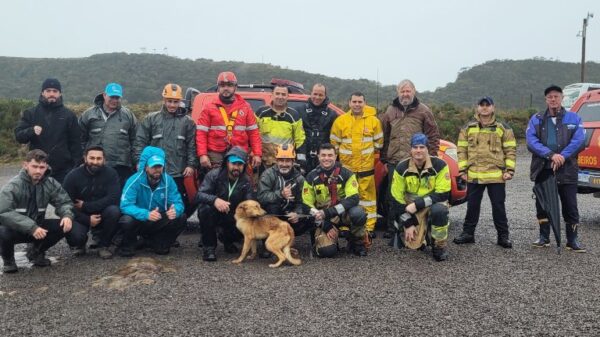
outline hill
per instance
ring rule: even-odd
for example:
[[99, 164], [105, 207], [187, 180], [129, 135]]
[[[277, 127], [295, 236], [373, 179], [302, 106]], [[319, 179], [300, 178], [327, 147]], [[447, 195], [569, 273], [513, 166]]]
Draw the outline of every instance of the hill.
[[[319, 81], [328, 86], [330, 96], [334, 102], [345, 104], [349, 95], [354, 91], [359, 90], [366, 94], [369, 103], [384, 108], [395, 96], [395, 85], [379, 86], [377, 82], [365, 79], [351, 80], [283, 68], [267, 64], [222, 61], [218, 62], [207, 59], [190, 60], [156, 54], [141, 54], [111, 53], [94, 55], [89, 57], [64, 59], [0, 57], [0, 97], [35, 99], [42, 81], [48, 77], [57, 77], [62, 81], [66, 103], [90, 103], [94, 95], [101, 91], [107, 82], [115, 81], [124, 84], [125, 99], [130, 103], [155, 102], [160, 100], [160, 92], [165, 83], [175, 82], [185, 87], [193, 87], [202, 90], [212, 86], [219, 71], [228, 70], [235, 71], [242, 83], [268, 83], [272, 77], [289, 79], [302, 83], [308, 88]], [[439, 105], [450, 103], [460, 106], [472, 106], [478, 97], [489, 95], [495, 99], [499, 107], [506, 109], [535, 107], [539, 108], [543, 106], [542, 90], [551, 83], [562, 85], [578, 82], [580, 65], [576, 63], [568, 63], [537, 58], [529, 60], [495, 60], [460, 70], [456, 81], [434, 91], [420, 93], [419, 96], [424, 103]], [[600, 63], [588, 62], [587, 67], [587, 77], [590, 82], [600, 82]]]

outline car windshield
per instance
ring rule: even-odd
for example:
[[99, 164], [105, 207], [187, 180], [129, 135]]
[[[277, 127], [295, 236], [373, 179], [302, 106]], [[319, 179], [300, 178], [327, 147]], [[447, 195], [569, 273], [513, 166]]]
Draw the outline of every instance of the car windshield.
[[589, 102], [591, 103], [586, 103], [582, 105], [578, 112], [578, 114], [582, 119], [583, 122], [595, 122], [600, 121], [600, 102]]
[[563, 92], [563, 96], [562, 105], [566, 108], [570, 108], [575, 102], [579, 96], [580, 94], [581, 86], [576, 86], [578, 87], [573, 87], [565, 88]]

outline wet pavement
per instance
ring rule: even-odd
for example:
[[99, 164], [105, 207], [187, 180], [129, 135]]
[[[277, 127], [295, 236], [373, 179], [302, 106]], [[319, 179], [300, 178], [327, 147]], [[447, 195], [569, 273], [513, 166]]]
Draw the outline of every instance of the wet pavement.
[[[144, 251], [137, 256], [154, 258], [174, 270], [152, 274], [147, 281], [119, 290], [93, 285], [105, 277], [114, 276], [132, 260], [118, 257], [105, 261], [92, 254], [74, 258], [63, 241], [49, 251], [49, 256], [58, 257], [49, 268], [27, 268], [20, 257], [22, 267], [16, 275], [0, 275], [0, 336], [287, 336], [407, 336], [422, 335], [445, 336], [577, 336], [600, 334], [600, 288], [599, 275], [600, 210], [598, 200], [589, 195], [579, 196], [581, 218], [580, 235], [582, 243], [589, 249], [587, 255], [564, 251], [560, 256], [552, 249], [534, 249], [529, 244], [537, 237], [537, 226], [528, 173], [529, 156], [520, 151], [516, 179], [508, 185], [507, 210], [515, 249], [509, 250], [497, 246], [488, 197], [484, 197], [475, 244], [459, 246], [449, 243], [450, 261], [434, 263], [429, 252], [394, 250], [379, 235], [367, 259], [344, 254], [334, 259], [313, 259], [308, 256], [309, 245], [307, 236], [299, 238], [296, 245], [304, 263], [298, 267], [267, 268], [270, 260], [247, 261], [237, 267], [231, 263], [237, 254], [225, 254], [221, 246], [217, 250], [219, 260], [214, 263], [202, 262], [197, 246], [198, 234], [190, 231], [179, 238], [182, 245], [163, 258]], [[450, 240], [461, 232], [466, 206], [462, 205], [451, 209]], [[8, 178], [3, 170], [0, 185]]]

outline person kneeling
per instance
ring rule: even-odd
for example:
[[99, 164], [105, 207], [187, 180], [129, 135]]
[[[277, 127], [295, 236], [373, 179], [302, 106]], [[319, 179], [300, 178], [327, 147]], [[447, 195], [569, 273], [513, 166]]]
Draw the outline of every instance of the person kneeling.
[[164, 151], [158, 147], [147, 146], [143, 150], [138, 167], [138, 172], [128, 179], [121, 200], [120, 207], [123, 215], [118, 222], [123, 234], [123, 239], [119, 251], [120, 256], [129, 257], [134, 255], [138, 235], [143, 237], [156, 254], [168, 254], [171, 246], [184, 228], [187, 220], [184, 211], [184, 206], [176, 184], [172, 177], [164, 173], [165, 159]]

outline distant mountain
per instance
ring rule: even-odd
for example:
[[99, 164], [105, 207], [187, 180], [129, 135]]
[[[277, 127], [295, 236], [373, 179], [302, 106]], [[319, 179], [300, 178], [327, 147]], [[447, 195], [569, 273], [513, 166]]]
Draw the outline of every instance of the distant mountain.
[[[159, 101], [161, 90], [165, 83], [174, 82], [186, 87], [193, 87], [203, 90], [213, 85], [218, 72], [226, 70], [234, 71], [241, 83], [269, 83], [272, 77], [289, 79], [304, 84], [308, 91], [314, 83], [320, 82], [328, 85], [329, 95], [334, 102], [345, 104], [350, 94], [356, 90], [364, 92], [370, 104], [385, 107], [395, 96], [395, 85], [378, 86], [377, 82], [365, 79], [351, 80], [283, 68], [267, 64], [235, 62], [217, 62], [206, 59], [190, 60], [156, 54], [141, 54], [112, 53], [94, 55], [89, 57], [63, 59], [0, 57], [0, 97], [36, 99], [43, 79], [56, 76], [62, 83], [65, 100], [72, 103], [91, 102], [94, 96], [101, 91], [106, 83], [114, 81], [123, 84], [125, 98], [130, 103], [153, 102]], [[456, 81], [434, 91], [419, 93], [420, 100], [428, 104], [452, 103], [461, 106], [472, 106], [479, 96], [491, 95], [500, 108], [522, 108], [543, 106], [543, 89], [550, 84], [565, 85], [579, 81], [579, 64], [539, 59], [518, 61], [506, 60], [495, 60], [463, 70], [459, 73]], [[591, 62], [586, 65], [588, 82], [600, 82], [600, 64]]]

